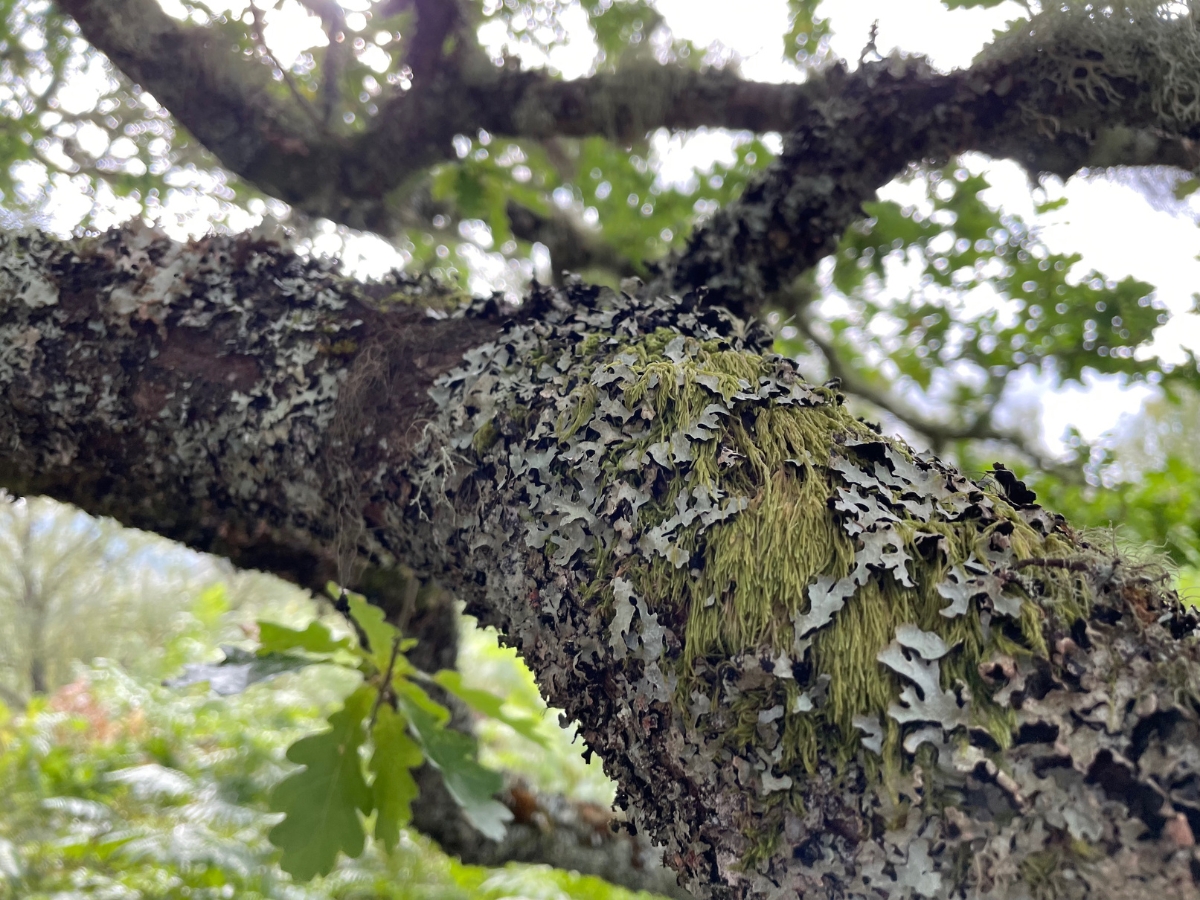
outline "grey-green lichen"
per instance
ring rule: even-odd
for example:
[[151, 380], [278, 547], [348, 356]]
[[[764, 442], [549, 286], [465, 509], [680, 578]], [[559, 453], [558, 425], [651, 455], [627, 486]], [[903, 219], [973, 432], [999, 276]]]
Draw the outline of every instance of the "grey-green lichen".
[[[1096, 3], [1085, 0], [1045, 3], [1042, 11], [1030, 18], [1016, 20], [978, 56], [976, 63], [1022, 59], [1022, 78], [1034, 83], [1042, 79], [1055, 86], [1057, 94], [1071, 94], [1090, 105], [1103, 107], [1134, 102], [1146, 108], [1154, 125], [1178, 134], [1191, 134], [1200, 123], [1200, 30], [1195, 19], [1200, 6], [1193, 2], [1162, 2], [1158, 0], [1128, 0], [1118, 3]], [[1046, 109], [1028, 109], [1027, 113], [1051, 131], [1072, 127]]]
[[[344, 436], [334, 427], [351, 376], [361, 361], [367, 288], [336, 275], [336, 263], [302, 259], [275, 243], [252, 236], [213, 236], [183, 245], [137, 223], [120, 230], [64, 242], [34, 232], [0, 234], [0, 383], [6, 404], [3, 419], [7, 487], [22, 491], [47, 491], [131, 523], [156, 528], [205, 548], [238, 555], [250, 545], [272, 545], [279, 560], [279, 544], [295, 541], [295, 558], [320, 559], [341, 528], [337, 510], [350, 492], [341, 483], [348, 473], [338, 464], [363, 434]], [[400, 279], [390, 289], [436, 300], [428, 285]]]
[[[751, 719], [782, 704], [768, 722], [785, 736], [766, 779], [776, 784], [799, 762], [813, 773], [819, 755], [845, 757], [859, 748], [862, 729], [887, 732], [887, 756], [896, 757], [901, 723], [930, 721], [921, 711], [895, 709], [907, 681], [932, 676], [946, 688], [975, 687], [976, 706], [955, 699], [952, 727], [997, 727], [1004, 718], [989, 707], [976, 667], [985, 652], [1044, 654], [1043, 617], [1053, 611], [1070, 620], [1083, 612], [1070, 579], [1047, 571], [1037, 580], [997, 575], [1016, 560], [1071, 552], [1048, 519], [1031, 526], [995, 485], [989, 492], [877, 435], [847, 412], [834, 387], [807, 387], [781, 358], [749, 351], [724, 338], [701, 339], [661, 325], [650, 333], [572, 334], [575, 346], [557, 346], [546, 324], [511, 329], [504, 342], [478, 352], [470, 369], [446, 376], [444, 388], [460, 382], [465, 409], [476, 410], [449, 443], [473, 450], [506, 478], [534, 477], [521, 487], [527, 548], [543, 551], [555, 565], [581, 570], [584, 596], [606, 612], [608, 645], [617, 657], [640, 656], [648, 665], [647, 694], [664, 701], [669, 693], [681, 713], [696, 699], [721, 693], [711, 668], [750, 655], [767, 659], [777, 674], [774, 691], [738, 699]], [[914, 668], [893, 656], [907, 626], [938, 641], [947, 660]], [[681, 652], [664, 661], [659, 618], [680, 623]], [[619, 298], [592, 315], [607, 325], [622, 310]], [[756, 729], [735, 730], [736, 750], [758, 742]], [[1012, 620], [1008, 626], [987, 627], [992, 615]], [[523, 409], [518, 423], [506, 412]], [[531, 424], [526, 407], [540, 413]]]
[[[978, 482], [878, 434], [846, 413], [835, 386], [806, 386], [789, 362], [765, 352], [755, 330], [722, 311], [671, 298], [633, 298], [579, 285], [533, 297], [529, 314], [443, 379], [434, 393], [441, 412], [427, 430], [428, 444], [454, 447], [461, 461], [437, 460], [425, 472], [449, 497], [442, 512], [430, 505], [450, 545], [465, 540], [489, 607], [538, 672], [550, 699], [576, 717], [636, 806], [633, 821], [653, 830], [687, 871], [767, 893], [837, 871], [866, 889], [872, 878], [912, 876], [896, 895], [950, 896], [978, 875], [933, 838], [945, 806], [970, 806], [962, 792], [980, 778], [1020, 806], [1028, 790], [1005, 755], [1028, 739], [1028, 678], [1055, 680], [1073, 664], [1064, 650], [1116, 583], [1098, 575], [1107, 565], [1002, 467]], [[681, 822], [678, 806], [692, 796], [722, 798], [697, 804], [717, 821]], [[1094, 827], [1054, 818], [1070, 840], [1094, 841]], [[822, 831], [832, 818], [844, 823], [838, 835]]]
[[[213, 548], [309, 553], [350, 520], [357, 548], [379, 560], [401, 557], [440, 576], [521, 648], [550, 700], [567, 711], [617, 780], [633, 826], [652, 834], [698, 894], [716, 896], [1195, 898], [1200, 820], [1200, 657], [1193, 619], [1164, 588], [1155, 568], [1081, 541], [1001, 467], [977, 482], [872, 431], [845, 414], [834, 386], [806, 386], [755, 327], [693, 297], [628, 297], [577, 285], [535, 293], [504, 329], [469, 309], [447, 323], [399, 309], [386, 321], [323, 268], [252, 240], [211, 238], [181, 253], [158, 237], [117, 234], [63, 246], [34, 236], [0, 240], [0, 272], [9, 278], [0, 312], [0, 425], [7, 485], [40, 486]], [[463, 358], [435, 389], [433, 419], [422, 419], [423, 386]]]

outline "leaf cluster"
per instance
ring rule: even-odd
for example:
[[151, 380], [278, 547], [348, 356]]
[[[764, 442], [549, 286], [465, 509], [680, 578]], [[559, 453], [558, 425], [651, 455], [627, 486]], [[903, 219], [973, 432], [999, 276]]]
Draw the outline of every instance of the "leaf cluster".
[[502, 776], [478, 763], [475, 738], [450, 726], [451, 712], [432, 694], [451, 695], [477, 713], [501, 721], [529, 740], [545, 745], [534, 719], [509, 713], [500, 697], [466, 685], [457, 671], [445, 670], [429, 676], [413, 666], [404, 654], [416, 644], [385, 619], [383, 611], [359, 595], [330, 588], [343, 604], [360, 640], [335, 636], [325, 624], [316, 620], [301, 630], [271, 622], [259, 622], [258, 646], [252, 651], [225, 648], [225, 659], [215, 664], [190, 665], [171, 685], [177, 687], [206, 682], [218, 693], [237, 693], [252, 684], [311, 665], [332, 665], [357, 673], [361, 683], [326, 721], [327, 729], [294, 742], [287, 751], [287, 760], [303, 767], [283, 780], [271, 795], [271, 809], [285, 816], [270, 832], [270, 841], [282, 850], [281, 868], [302, 881], [332, 871], [339, 852], [353, 859], [362, 854], [368, 832], [387, 850], [394, 850], [412, 816], [411, 805], [419, 790], [412, 771], [427, 761], [439, 771], [448, 790], [468, 820], [483, 836], [500, 841], [513, 814], [493, 797], [503, 786]]
[[51, 897], [123, 897], [264, 900], [495, 900], [513, 896], [614, 900], [634, 895], [593, 878], [534, 865], [491, 869], [461, 864], [412, 831], [406, 832], [388, 854], [372, 841], [357, 860], [342, 860], [329, 875], [299, 884], [278, 866], [279, 851], [266, 837], [280, 816], [269, 811], [269, 796], [290, 768], [283, 760], [287, 745], [319, 728], [346, 689], [347, 669], [314, 665], [293, 676], [264, 683], [236, 696], [163, 688], [156, 678], [132, 676], [114, 664], [103, 663], [78, 669], [78, 679], [53, 694], [10, 709], [0, 703], [0, 900], [36, 900]]

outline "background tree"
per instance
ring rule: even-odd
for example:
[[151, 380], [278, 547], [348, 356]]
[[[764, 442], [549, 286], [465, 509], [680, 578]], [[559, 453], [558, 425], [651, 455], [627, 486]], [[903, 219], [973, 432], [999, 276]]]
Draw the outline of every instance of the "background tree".
[[[1172, 397], [1195, 378], [1194, 360], [1169, 372], [1134, 355], [1162, 319], [1148, 285], [1070, 272], [1076, 260], [1049, 255], [1026, 226], [979, 203], [980, 179], [945, 162], [971, 148], [1065, 176], [1087, 165], [1164, 164], [1193, 168], [1189, 82], [1177, 63], [1193, 52], [1190, 9], [1070, 7], [1019, 22], [968, 71], [943, 76], [902, 57], [826, 68], [812, 7], [796, 5], [788, 48], [812, 68], [802, 85], [748, 84], [729, 71], [687, 64], [699, 54], [660, 31], [653, 10], [634, 4], [584, 7], [604, 54], [592, 76], [567, 82], [483, 55], [475, 39], [480, 14], [508, 24], [554, 20], [555, 9], [406, 4], [316, 10], [328, 39], [321, 59], [278, 68], [263, 10], [225, 21], [192, 8], [184, 25], [151, 3], [63, 4], [87, 37], [167, 108], [231, 171], [298, 212], [393, 236], [426, 223], [523, 252], [518, 238], [544, 237], [556, 258], [604, 277], [642, 271], [651, 284], [625, 301], [563, 282], [563, 292], [535, 294], [503, 333], [484, 306], [461, 318], [417, 321], [404, 306], [380, 314], [376, 302], [405, 298], [452, 307], [455, 291], [418, 280], [355, 290], [260, 243], [211, 241], [185, 250], [134, 234], [65, 251], [35, 240], [11, 244], [12, 487], [44, 490], [313, 585], [330, 575], [362, 586], [406, 630], [426, 618], [381, 571], [399, 557], [458, 586], [536, 662], [543, 689], [578, 715], [632, 802], [635, 821], [653, 830], [696, 889], [760, 893], [827, 880], [860, 886], [888, 877], [902, 893], [1040, 884], [1065, 866], [1092, 888], [1119, 891], [1143, 876], [1182, 891], [1187, 799], [1144, 800], [1159, 772], [1121, 781], [1109, 766], [1138, 727], [1169, 736], [1156, 709], [1113, 711], [1114, 745], [1065, 759], [1092, 783], [1098, 825], [1055, 820], [1076, 784], [1012, 781], [1006, 747], [1038, 713], [994, 698], [1041, 658], [1067, 694], [1091, 691], [1063, 641], [1104, 643], [1070, 630], [1087, 617], [1158, 615], [1157, 571], [1107, 558], [1029, 506], [1029, 495], [1006, 474], [975, 489], [929, 462], [916, 464], [841, 415], [838, 394], [794, 385], [792, 367], [755, 361], [766, 337], [741, 317], [777, 306], [796, 316], [792, 335], [849, 388], [945, 450], [964, 440], [1003, 442], [1040, 461], [1045, 452], [995, 418], [1008, 380], [1031, 361], [1062, 380], [1092, 368], [1163, 383]], [[70, 142], [88, 134], [54, 83], [90, 62], [68, 21], [44, 8], [14, 55], [15, 105], [42, 130], [23, 141], [67, 174], [84, 175]], [[695, 192], [655, 192], [644, 156], [622, 151], [652, 128], [703, 124], [788, 133], [777, 159], [758, 143]], [[79, 394], [114, 398], [118, 407], [29, 403], [58, 381], [53, 343], [84, 321], [111, 343], [71, 378]], [[978, 835], [942, 813], [940, 796], [977, 776], [1000, 785], [1021, 817]], [[932, 161], [930, 215], [871, 200], [876, 189], [917, 161]], [[876, 280], [890, 247], [927, 266], [921, 296], [881, 301]], [[1116, 826], [1103, 802], [1135, 802], [1147, 833], [1179, 852], [1160, 859]], [[837, 250], [830, 282], [857, 314], [823, 322], [810, 268]], [[104, 144], [126, 175], [172, 178], [136, 156], [141, 126], [124, 122], [125, 137]], [[898, 611], [859, 624], [883, 631], [854, 654], [835, 615], [846, 608]], [[759, 558], [721, 563], [720, 548], [766, 514]], [[978, 713], [931, 713], [929, 671], [953, 648], [940, 688], [963, 687], [950, 702]], [[956, 294], [989, 284], [1006, 303], [969, 317]], [[889, 789], [862, 805], [829, 795], [878, 778], [880, 755]], [[684, 233], [697, 207], [713, 216], [658, 269], [644, 263]], [[794, 661], [795, 698], [752, 658]], [[797, 484], [825, 485], [840, 517], [813, 532], [827, 495], [791, 495]], [[693, 596], [672, 569], [724, 581], [710, 597]], [[884, 390], [867, 364], [888, 354], [903, 391]], [[645, 771], [685, 790], [652, 809]], [[976, 749], [976, 758], [910, 725], [932, 721]], [[1089, 732], [1074, 719], [1050, 723], [1033, 744]], [[577, 447], [588, 432], [607, 444], [603, 410], [623, 456]], [[593, 453], [603, 493], [565, 473]], [[893, 779], [928, 770], [934, 747], [936, 791]], [[573, 623], [588, 582], [599, 585], [599, 608]], [[1128, 689], [1153, 696], [1165, 675], [1150, 670]], [[993, 638], [992, 614], [1019, 619], [1020, 632]], [[620, 709], [642, 712], [637, 737], [619, 732]], [[405, 23], [366, 38], [367, 14]], [[503, 520], [514, 503], [529, 506], [538, 525]], [[1125, 871], [1124, 882], [1092, 857], [1101, 845]], [[717, 788], [712, 753], [738, 777]], [[824, 429], [787, 405], [830, 412]], [[112, 129], [130, 112], [102, 96]], [[732, 625], [699, 624], [733, 603]], [[165, 124], [144, 152], [169, 153]], [[618, 382], [621, 398], [575, 387]], [[725, 684], [717, 674], [722, 657], [743, 676]], [[744, 434], [737, 416], [778, 423]], [[521, 534], [539, 563], [499, 536]], [[653, 298], [705, 289], [677, 306]], [[656, 234], [633, 240], [662, 206]], [[1171, 706], [1170, 725], [1191, 722], [1185, 707]], [[597, 668], [578, 670], [581, 639]], [[80, 442], [91, 431], [136, 438]], [[735, 201], [737, 180], [765, 169]], [[697, 407], [699, 385], [723, 402]], [[618, 562], [637, 545], [648, 564]], [[440, 378], [433, 411], [422, 389]], [[621, 686], [597, 696], [605, 672]], [[1151, 658], [1166, 637], [1144, 635]], [[987, 862], [961, 871], [963, 852]], [[437, 259], [450, 247], [421, 238]], [[532, 404], [540, 426], [516, 413]]]

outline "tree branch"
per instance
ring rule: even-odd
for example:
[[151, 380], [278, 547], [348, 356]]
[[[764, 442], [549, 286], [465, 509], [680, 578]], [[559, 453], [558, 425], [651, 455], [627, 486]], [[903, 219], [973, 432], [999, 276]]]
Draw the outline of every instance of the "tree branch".
[[[276, 571], [338, 565], [330, 546], [354, 549], [351, 585], [399, 559], [446, 585], [520, 650], [550, 704], [564, 709], [615, 780], [631, 827], [665, 846], [665, 858], [701, 900], [830, 893], [891, 897], [1032, 896], [1050, 876], [1087, 898], [1195, 897], [1196, 760], [1175, 750], [1200, 742], [1200, 657], [1195, 618], [1141, 566], [1086, 544], [1002, 469], [978, 482], [871, 431], [844, 409], [835, 390], [806, 385], [759, 328], [689, 297], [633, 297], [580, 284], [534, 293], [503, 323], [493, 302], [451, 314], [431, 283], [406, 280], [363, 288], [263, 241], [214, 237], [183, 247], [139, 230], [61, 244], [33, 234], [0, 239], [0, 484], [20, 492], [45, 491], [90, 510]], [[1072, 568], [1026, 562], [1070, 559]]]
[[[1088, 47], [1065, 45], [1043, 54], [1037, 41], [1017, 42], [973, 69], [940, 76], [916, 59], [868, 62], [851, 75], [836, 67], [802, 86], [747, 82], [727, 71], [700, 72], [641, 60], [618, 71], [570, 81], [483, 65], [473, 56], [445, 65], [432, 77], [386, 99], [366, 132], [352, 136], [320, 135], [296, 103], [274, 96], [265, 68], [226, 51], [212, 30], [184, 25], [164, 15], [153, 0], [62, 0], [89, 40], [161, 102], [233, 172], [307, 213], [387, 235], [394, 230], [386, 196], [432, 164], [452, 158], [453, 135], [486, 131], [519, 138], [601, 135], [625, 144], [655, 128], [686, 129], [704, 126], [793, 133], [782, 157], [742, 201], [719, 213], [678, 261], [678, 284], [710, 284], [728, 303], [769, 294], [788, 274], [811, 266], [861, 212], [859, 205], [912, 161], [945, 159], [969, 149], [1017, 160], [1030, 170], [1067, 176], [1089, 166], [1166, 164], [1195, 168], [1195, 122], [1169, 121], [1154, 110], [1161, 70], [1113, 72], [1113, 91], [1101, 104], [1046, 71], [1050, 64], [1069, 70], [1072, 53], [1084, 59]], [[1134, 48], [1146, 43], [1146, 36], [1134, 30], [1121, 38]], [[1130, 55], [1153, 60], [1161, 56], [1152, 45]], [[766, 219], [754, 212], [766, 204], [776, 211]]]
[[420, 793], [413, 805], [413, 827], [437, 841], [443, 850], [472, 865], [501, 866], [509, 862], [544, 864], [595, 876], [633, 891], [645, 890], [681, 900], [690, 900], [691, 895], [677, 885], [677, 876], [661, 863], [662, 850], [653, 846], [646, 835], [632, 835], [614, 831], [612, 810], [559, 797], [535, 794], [519, 784], [510, 786], [501, 798], [515, 815], [500, 843], [483, 837], [469, 824], [447, 790], [440, 774], [425, 765], [416, 774]]
[[568, 213], [554, 210], [548, 218], [511, 200], [505, 208], [514, 236], [531, 243], [540, 242], [550, 251], [553, 282], [560, 286], [565, 272], [577, 273], [600, 270], [622, 278], [636, 275], [639, 271], [628, 258], [616, 250], [599, 234], [587, 231]]
[[[310, 215], [328, 218], [354, 228], [393, 233], [387, 196], [434, 163], [454, 158], [452, 137], [485, 129], [494, 133], [534, 139], [602, 134], [622, 143], [641, 138], [652, 128], [726, 127], [762, 131], [786, 129], [806, 87], [746, 82], [725, 71], [702, 72], [644, 62], [615, 73], [561, 82], [543, 72], [516, 72], [498, 69], [466, 52], [455, 58], [429, 57], [436, 73], [385, 100], [367, 132], [352, 137], [321, 133], [296, 100], [278, 96], [266, 67], [229, 51], [213, 30], [181, 23], [167, 16], [154, 0], [63, 0], [61, 7], [75, 18], [85, 37], [130, 78], [152, 94], [232, 172]], [[441, 20], [426, 12], [426, 22]]]
[[1082, 482], [1082, 474], [1079, 469], [1047, 456], [1021, 433], [995, 427], [993, 416], [995, 403], [963, 422], [949, 422], [928, 416], [895, 395], [863, 377], [845, 362], [835, 345], [820, 335], [807, 311], [802, 310], [792, 319], [798, 331], [817, 348], [827, 362], [830, 376], [839, 380], [843, 389], [885, 412], [928, 439], [935, 452], [942, 453], [948, 443], [965, 440], [992, 441], [1010, 445], [1044, 472], [1050, 472], [1070, 483]]
[[[412, 71], [414, 82], [436, 77], [443, 59], [446, 42], [466, 21], [458, 0], [408, 0], [416, 9], [416, 33], [406, 56], [406, 61]], [[475, 43], [474, 34], [459, 34], [459, 38]]]
[[1160, 65], [1130, 70], [1115, 69], [1104, 82], [1112, 87], [1101, 103], [1073, 85], [1076, 59], [1089, 59], [1087, 46], [1047, 48], [1036, 40], [1014, 43], [974, 68], [940, 76], [918, 58], [893, 58], [865, 64], [852, 74], [835, 67], [823, 83], [830, 99], [808, 105], [796, 120], [779, 159], [738, 198], [694, 234], [686, 250], [667, 268], [659, 287], [706, 284], [711, 302], [751, 310], [832, 251], [847, 228], [862, 216], [861, 204], [913, 162], [940, 164], [970, 149], [1020, 162], [1033, 175], [1050, 172], [1065, 178], [1089, 166], [1197, 164], [1194, 140], [1200, 136], [1200, 122], [1159, 111], [1162, 95], [1175, 88], [1168, 80], [1169, 60], [1163, 60], [1146, 35], [1127, 25], [1128, 34], [1108, 36], [1111, 41], [1126, 40]]
[[338, 152], [319, 133], [298, 104], [281, 102], [267, 66], [241, 57], [215, 30], [184, 25], [166, 15], [154, 0], [65, 0], [59, 5], [75, 19], [85, 37], [131, 80], [153, 95], [219, 159], [222, 165], [284, 200], [298, 192], [292, 185], [330, 168]]

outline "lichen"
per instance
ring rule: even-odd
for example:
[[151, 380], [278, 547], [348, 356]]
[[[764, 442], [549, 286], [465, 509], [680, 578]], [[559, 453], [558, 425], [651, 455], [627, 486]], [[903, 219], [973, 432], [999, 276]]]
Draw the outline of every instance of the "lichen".
[[822, 761], [843, 768], [856, 758], [884, 784], [913, 767], [923, 744], [969, 750], [969, 735], [985, 733], [996, 748], [1011, 745], [1014, 720], [995, 683], [980, 672], [985, 659], [1047, 659], [1046, 630], [1067, 628], [1088, 609], [1078, 578], [1063, 569], [1018, 570], [1022, 560], [1069, 557], [1077, 551], [1055, 519], [1019, 499], [1025, 488], [1003, 470], [982, 485], [875, 432], [848, 413], [835, 386], [806, 386], [787, 361], [732, 337], [739, 329], [706, 327], [667, 298], [645, 304], [607, 292], [578, 293], [573, 312], [552, 300], [535, 325], [518, 324], [441, 381], [436, 439], [475, 451], [480, 469], [506, 487], [494, 501], [524, 509], [523, 545], [563, 575], [524, 589], [553, 614], [566, 584], [605, 622], [603, 642], [648, 704], [662, 704], [697, 732], [724, 735], [706, 750], [744, 759], [766, 804], [797, 803]]
[[[1012, 22], [977, 58], [976, 64], [1022, 59], [1024, 70], [1021, 76], [1033, 84], [1042, 79], [1055, 86], [1058, 94], [1071, 94], [1091, 105], [1107, 106], [1119, 103], [1137, 103], [1152, 113], [1155, 125], [1183, 134], [1190, 134], [1200, 122], [1200, 32], [1196, 25], [1197, 4], [1165, 3], [1154, 0], [1127, 0], [1121, 3], [1095, 3], [1084, 0], [1050, 3], [1039, 14]], [[1052, 130], [1072, 130], [1072, 123], [1030, 108], [1026, 114]]]
[[[18, 298], [0, 310], [6, 485], [50, 488], [133, 522], [142, 515], [203, 547], [312, 566], [312, 546], [354, 523], [349, 550], [385, 563], [398, 557], [437, 575], [523, 652], [549, 701], [567, 712], [618, 783], [630, 826], [653, 836], [692, 889], [719, 900], [793, 896], [1003, 898], [1038, 891], [1078, 898], [1195, 897], [1200, 679], [1197, 621], [1168, 590], [1159, 567], [1074, 534], [1002, 466], [976, 481], [863, 426], [845, 412], [835, 386], [807, 386], [755, 326], [691, 297], [626, 296], [575, 285], [535, 292], [502, 329], [483, 302], [445, 322], [398, 308], [385, 320], [319, 265], [245, 239], [209, 238], [186, 256], [112, 236], [73, 245], [31, 239], [2, 270], [61, 289], [56, 302], [33, 307]], [[186, 260], [168, 302], [145, 293], [161, 262]], [[143, 301], [125, 315], [105, 303], [112, 280]], [[422, 418], [423, 385], [463, 358], [433, 389], [433, 418]], [[358, 345], [352, 358], [321, 351], [344, 339]]]

